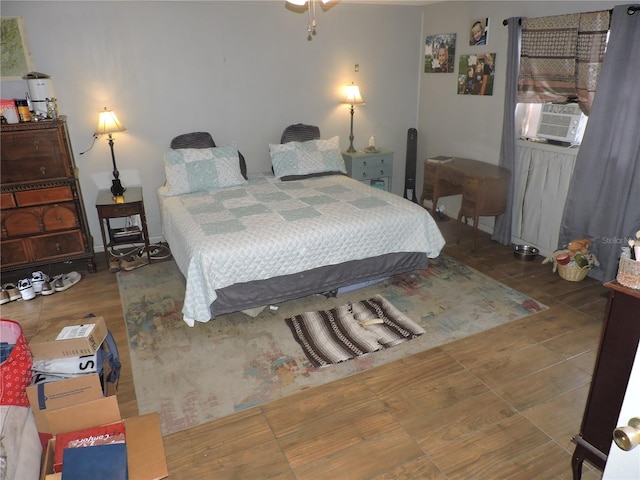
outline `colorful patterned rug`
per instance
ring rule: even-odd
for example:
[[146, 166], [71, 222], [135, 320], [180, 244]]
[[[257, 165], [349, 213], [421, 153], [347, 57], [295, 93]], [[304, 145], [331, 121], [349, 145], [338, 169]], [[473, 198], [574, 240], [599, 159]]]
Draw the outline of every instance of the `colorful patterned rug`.
[[[160, 416], [162, 432], [168, 434], [364, 371], [383, 364], [465, 337], [546, 309], [542, 304], [445, 255], [441, 255], [428, 269], [394, 276], [381, 283], [331, 298], [315, 295], [283, 303], [274, 308], [267, 308], [254, 318], [239, 312], [221, 316], [209, 322], [190, 327], [183, 322], [181, 312], [185, 281], [174, 261], [153, 264], [128, 272], [118, 272], [118, 282], [128, 334], [135, 388], [140, 414], [156, 411]], [[375, 296], [380, 294], [396, 308], [423, 328], [425, 333], [407, 342], [344, 362], [319, 368], [312, 365], [292, 335], [285, 319], [304, 312], [324, 310]]]

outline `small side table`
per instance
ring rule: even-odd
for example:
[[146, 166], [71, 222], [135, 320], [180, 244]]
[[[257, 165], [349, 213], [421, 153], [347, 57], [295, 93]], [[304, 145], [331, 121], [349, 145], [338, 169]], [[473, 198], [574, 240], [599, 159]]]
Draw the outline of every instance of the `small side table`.
[[[109, 247], [124, 244], [129, 244], [144, 243], [149, 261], [149, 240], [142, 191], [142, 187], [128, 187], [122, 197], [114, 197], [110, 190], [101, 190], [98, 195], [96, 202], [96, 206], [101, 229], [102, 238], [105, 251], [105, 260], [109, 263]], [[114, 238], [114, 230], [111, 226], [110, 221], [113, 218], [120, 218], [134, 215], [139, 215], [141, 220], [141, 230], [140, 234], [134, 232], [133, 236], [124, 236], [120, 238]], [[110, 240], [107, 243], [107, 232]]]
[[394, 152], [386, 150], [381, 150], [378, 152], [370, 153], [359, 151], [351, 153], [347, 152], [342, 152], [347, 172], [350, 177], [363, 182], [369, 185], [380, 188], [387, 191], [391, 191], [393, 171], [393, 158]]

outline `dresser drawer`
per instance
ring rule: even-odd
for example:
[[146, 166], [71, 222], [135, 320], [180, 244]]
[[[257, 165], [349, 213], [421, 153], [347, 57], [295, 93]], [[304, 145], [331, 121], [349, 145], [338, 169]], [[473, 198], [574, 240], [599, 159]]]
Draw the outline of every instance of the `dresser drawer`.
[[57, 187], [27, 191], [16, 192], [15, 195], [18, 206], [29, 206], [50, 203], [56, 203], [64, 201], [73, 201], [73, 194], [69, 186], [64, 186], [62, 187]]
[[137, 203], [123, 204], [119, 204], [103, 205], [97, 206], [98, 210], [105, 216], [112, 218], [126, 217], [129, 216], [136, 215], [141, 213], [141, 207], [139, 202]]
[[475, 200], [478, 196], [479, 188], [479, 180], [477, 179], [465, 178], [463, 182], [463, 198], [475, 202]]
[[2, 212], [3, 238], [9, 238], [36, 234], [50, 231], [67, 230], [79, 228], [77, 211], [74, 202], [65, 202], [67, 203], [22, 208], [4, 211]]
[[364, 159], [360, 162], [354, 162], [353, 169], [353, 177], [356, 178], [362, 177], [363, 178], [368, 178], [387, 177], [392, 175], [392, 163], [390, 160], [383, 157], [378, 157], [374, 158], [370, 158]]
[[369, 154], [357, 154], [343, 154], [349, 176], [357, 180], [373, 179], [383, 177], [391, 177], [393, 173], [393, 153]]
[[56, 234], [44, 235], [30, 238], [31, 247], [34, 254], [34, 261], [48, 259], [76, 254], [80, 254], [84, 252], [84, 246], [80, 229], [73, 231]]
[[2, 193], [4, 194], [0, 194], [0, 209], [4, 210], [9, 208], [13, 208], [16, 207], [16, 202], [13, 194], [11, 193]]
[[30, 181], [38, 181], [72, 176], [67, 156], [57, 129], [42, 129], [36, 133], [27, 131], [5, 132], [2, 137], [1, 167], [2, 171], [2, 184]]
[[9, 238], [41, 233], [42, 229], [40, 218], [41, 214], [40, 209], [34, 208], [26, 208], [7, 211], [3, 212], [2, 217], [2, 230], [3, 238]]
[[54, 231], [68, 229], [79, 228], [77, 213], [73, 202], [68, 202], [70, 203], [59, 204], [43, 207], [42, 222], [45, 231]]
[[3, 241], [0, 247], [0, 262], [3, 267], [11, 267], [9, 266], [24, 264], [30, 260], [29, 244], [27, 239], [17, 239], [17, 240]]

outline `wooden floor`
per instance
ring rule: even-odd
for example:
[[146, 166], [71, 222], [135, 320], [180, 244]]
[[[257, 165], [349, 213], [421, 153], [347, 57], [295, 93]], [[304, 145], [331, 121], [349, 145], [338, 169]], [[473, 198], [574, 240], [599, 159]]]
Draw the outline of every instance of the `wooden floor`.
[[[587, 393], [607, 297], [607, 288], [589, 278], [581, 282], [567, 282], [551, 272], [551, 266], [514, 260], [510, 248], [497, 244], [480, 231], [476, 253], [470, 253], [470, 230], [465, 228], [461, 245], [455, 245], [456, 227], [454, 220], [438, 223], [449, 243], [444, 252], [551, 307], [546, 311], [376, 369], [165, 437], [164, 442], [171, 479], [466, 479], [571, 479], [570, 455], [574, 448], [570, 437], [578, 432]], [[29, 338], [37, 331], [57, 329], [60, 323], [92, 313], [103, 316], [117, 340], [124, 366], [117, 396], [123, 417], [138, 414], [116, 275], [108, 272], [101, 254], [98, 274], [85, 274], [82, 281], [68, 291], [30, 301], [13, 302], [2, 306], [2, 317], [21, 321]], [[585, 480], [600, 479], [600, 473], [585, 465]]]

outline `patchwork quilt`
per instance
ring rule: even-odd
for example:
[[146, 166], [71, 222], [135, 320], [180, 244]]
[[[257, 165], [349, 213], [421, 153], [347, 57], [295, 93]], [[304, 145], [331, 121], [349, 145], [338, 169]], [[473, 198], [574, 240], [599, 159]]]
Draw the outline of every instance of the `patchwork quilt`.
[[170, 197], [163, 196], [163, 186], [158, 189], [161, 211], [163, 236], [169, 243], [176, 262], [187, 281], [183, 311], [184, 321], [192, 327], [196, 321], [205, 322], [211, 319], [210, 305], [216, 300], [216, 290], [236, 283], [267, 279], [300, 272], [323, 266], [399, 252], [422, 252], [430, 258], [437, 257], [445, 242], [435, 222], [425, 209], [397, 195], [373, 188], [346, 176], [336, 175], [284, 182], [269, 174], [252, 176], [245, 185]]

